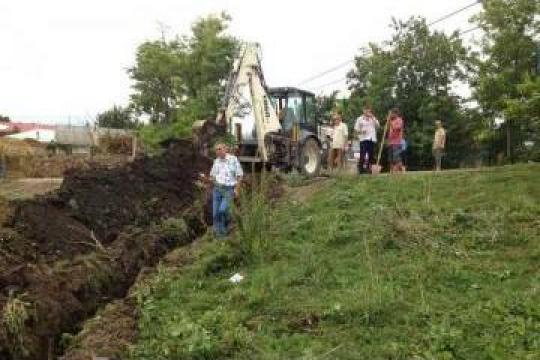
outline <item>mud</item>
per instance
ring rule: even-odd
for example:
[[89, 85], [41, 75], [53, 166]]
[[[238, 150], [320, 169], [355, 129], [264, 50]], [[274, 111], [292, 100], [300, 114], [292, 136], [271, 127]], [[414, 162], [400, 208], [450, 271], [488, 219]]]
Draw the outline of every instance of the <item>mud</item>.
[[161, 156], [140, 158], [125, 166], [116, 168], [94, 167], [84, 171], [68, 171], [60, 190], [34, 200], [17, 201], [10, 204], [12, 211], [0, 232], [0, 298], [1, 320], [4, 326], [0, 326], [0, 359], [43, 359], [58, 354], [60, 334], [77, 331], [80, 323], [93, 314], [101, 306], [113, 299], [123, 297], [142, 267], [152, 266], [171, 249], [190, 242], [206, 228], [198, 204], [201, 195], [197, 185], [198, 173], [209, 171], [210, 160], [194, 153], [189, 142], [173, 142]]

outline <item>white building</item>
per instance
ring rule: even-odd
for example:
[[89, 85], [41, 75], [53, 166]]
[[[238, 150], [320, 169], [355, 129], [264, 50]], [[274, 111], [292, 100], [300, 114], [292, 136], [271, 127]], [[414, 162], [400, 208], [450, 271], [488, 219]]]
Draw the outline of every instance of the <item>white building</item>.
[[22, 140], [29, 139], [37, 141], [44, 143], [49, 143], [55, 139], [56, 135], [56, 131], [49, 129], [34, 129], [30, 130], [24, 131], [6, 136], [9, 138], [18, 139]]

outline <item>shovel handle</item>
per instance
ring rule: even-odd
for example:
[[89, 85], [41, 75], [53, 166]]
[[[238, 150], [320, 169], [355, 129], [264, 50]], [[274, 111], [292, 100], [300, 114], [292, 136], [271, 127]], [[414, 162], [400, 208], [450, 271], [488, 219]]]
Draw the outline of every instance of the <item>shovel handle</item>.
[[389, 119], [387, 118], [386, 122], [384, 127], [383, 134], [380, 144], [379, 150], [376, 163], [377, 167], [380, 163], [380, 160], [382, 155], [382, 151], [383, 149], [386, 136], [387, 132]]

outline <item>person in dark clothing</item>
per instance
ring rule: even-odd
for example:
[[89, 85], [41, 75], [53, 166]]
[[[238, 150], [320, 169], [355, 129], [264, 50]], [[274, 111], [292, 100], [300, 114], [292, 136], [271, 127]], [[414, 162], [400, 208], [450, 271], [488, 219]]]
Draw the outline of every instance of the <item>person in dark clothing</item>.
[[371, 173], [371, 166], [373, 163], [374, 158], [373, 156], [375, 145], [377, 141], [377, 130], [380, 126], [379, 122], [373, 114], [372, 109], [367, 105], [363, 110], [363, 115], [359, 117], [356, 121], [354, 129], [360, 142], [360, 158], [358, 162], [358, 174], [367, 173]]

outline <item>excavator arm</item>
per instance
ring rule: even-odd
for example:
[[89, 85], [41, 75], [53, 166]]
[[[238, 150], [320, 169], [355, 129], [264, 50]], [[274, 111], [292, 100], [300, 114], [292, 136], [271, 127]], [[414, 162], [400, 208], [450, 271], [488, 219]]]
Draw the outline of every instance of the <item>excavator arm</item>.
[[230, 134], [234, 137], [238, 145], [255, 148], [255, 152], [252, 157], [254, 161], [267, 162], [269, 154], [264, 142], [267, 134], [281, 131], [281, 126], [276, 111], [269, 96], [262, 71], [260, 59], [260, 46], [256, 43], [246, 43], [240, 48], [239, 55], [235, 60], [226, 87], [226, 91], [222, 105], [222, 109], [213, 124], [208, 124], [208, 121], [199, 121], [194, 124], [193, 131], [195, 144], [201, 149], [208, 148], [208, 144], [213, 137], [220, 133]]

